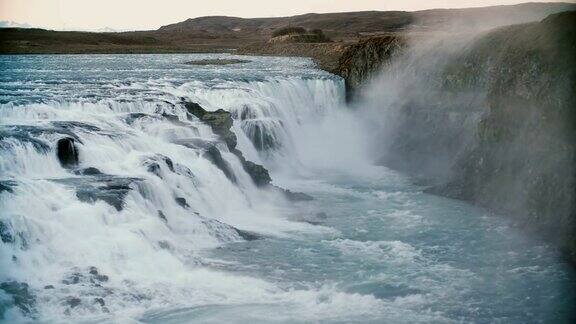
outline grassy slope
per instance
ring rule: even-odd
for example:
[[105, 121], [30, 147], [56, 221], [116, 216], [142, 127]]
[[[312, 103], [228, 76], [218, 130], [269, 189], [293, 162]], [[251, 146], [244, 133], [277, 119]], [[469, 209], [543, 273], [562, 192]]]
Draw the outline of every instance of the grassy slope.
[[158, 30], [115, 33], [64, 32], [35, 29], [0, 29], [0, 53], [135, 53], [180, 52], [227, 52], [246, 45], [263, 46], [275, 29], [287, 26], [300, 26], [310, 29], [320, 28], [334, 41], [355, 42], [360, 35], [375, 34], [401, 30], [408, 27], [427, 28], [437, 28], [451, 21], [462, 21], [471, 26], [478, 26], [488, 21], [504, 23], [540, 19], [551, 13], [576, 8], [574, 4], [558, 3], [534, 4], [512, 6], [441, 10], [437, 9], [415, 12], [402, 12], [396, 11], [380, 12], [376, 11], [318, 14], [308, 14], [289, 17], [267, 18], [201, 17], [162, 27]]

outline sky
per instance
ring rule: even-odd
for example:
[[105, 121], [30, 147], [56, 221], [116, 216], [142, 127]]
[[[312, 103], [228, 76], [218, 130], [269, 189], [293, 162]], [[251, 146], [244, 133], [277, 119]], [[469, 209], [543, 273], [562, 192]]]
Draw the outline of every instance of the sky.
[[[24, 26], [29, 25], [37, 27], [60, 30], [145, 30], [156, 29], [163, 25], [179, 22], [191, 18], [212, 15], [220, 15], [244, 17], [269, 17], [288, 16], [313, 12], [317, 13], [374, 10], [403, 10], [410, 11], [434, 8], [459, 8], [521, 3], [530, 1], [506, 0], [346, 0], [153, 0], [0, 0], [0, 25]], [[538, 1], [542, 2], [559, 2], [557, 1]]]

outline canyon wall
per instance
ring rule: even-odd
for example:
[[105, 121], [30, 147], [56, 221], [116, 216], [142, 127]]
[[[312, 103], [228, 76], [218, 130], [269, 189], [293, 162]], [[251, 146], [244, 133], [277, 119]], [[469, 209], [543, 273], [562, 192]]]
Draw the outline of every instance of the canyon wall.
[[[422, 177], [430, 185], [429, 192], [472, 202], [503, 214], [513, 215], [516, 224], [533, 230], [561, 247], [572, 261], [576, 261], [576, 63], [576, 11], [551, 15], [540, 22], [502, 27], [460, 40], [451, 37], [415, 54], [409, 54], [412, 45], [391, 37], [365, 41], [349, 48], [340, 59], [340, 72], [353, 94], [363, 90], [372, 98], [364, 99], [374, 114], [387, 121], [376, 145], [381, 145], [380, 160], [382, 164]], [[390, 61], [396, 51], [399, 57]], [[375, 77], [375, 71], [381, 71], [380, 76]], [[358, 105], [363, 106], [361, 96]]]

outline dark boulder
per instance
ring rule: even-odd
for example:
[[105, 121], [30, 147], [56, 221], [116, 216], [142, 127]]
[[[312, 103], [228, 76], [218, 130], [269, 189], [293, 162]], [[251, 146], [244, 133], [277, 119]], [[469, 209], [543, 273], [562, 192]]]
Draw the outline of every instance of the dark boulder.
[[57, 143], [57, 156], [60, 162], [63, 167], [68, 168], [74, 167], [78, 164], [79, 160], [78, 151], [74, 139], [69, 137], [61, 138]]
[[97, 268], [93, 266], [89, 268], [90, 281], [91, 283], [96, 284], [103, 282], [107, 282], [109, 279], [110, 278], [106, 275], [104, 275], [99, 273]]
[[13, 186], [14, 188], [16, 186], [16, 182], [11, 180], [0, 180], [0, 193], [4, 192], [4, 191], [8, 192], [13, 193]]
[[95, 298], [94, 299], [94, 303], [100, 305], [102, 307], [106, 306], [105, 305], [105, 302], [103, 298], [99, 297]]
[[272, 180], [267, 169], [263, 167], [263, 166], [247, 160], [243, 160], [243, 166], [244, 170], [249, 174], [253, 181], [257, 186], [265, 186], [269, 184]]
[[166, 156], [160, 154], [156, 154], [155, 156], [148, 158], [144, 161], [144, 165], [147, 167], [147, 171], [161, 178], [162, 178], [160, 170], [162, 169], [162, 167], [161, 163], [163, 162], [166, 166], [171, 172], [175, 172], [174, 164], [170, 158]]
[[0, 290], [3, 290], [7, 295], [12, 296], [13, 304], [21, 310], [23, 314], [27, 315], [31, 315], [35, 312], [34, 307], [36, 300], [30, 289], [28, 284], [21, 282], [12, 281], [8, 282], [4, 282], [0, 284]]
[[15, 242], [15, 238], [13, 234], [13, 230], [12, 230], [11, 226], [3, 221], [0, 221], [0, 237], [2, 242], [5, 243], [13, 243]]
[[[190, 208], [190, 207], [185, 198], [181, 197], [176, 197], [175, 200], [177, 204], [184, 208]], [[164, 216], [164, 218], [166, 217], [162, 214], [160, 217]]]
[[235, 228], [236, 231], [240, 237], [247, 241], [251, 241], [261, 239], [262, 237], [257, 234], [248, 231], [242, 230]]
[[67, 297], [64, 302], [64, 304], [70, 307], [70, 308], [74, 308], [80, 305], [81, 303], [81, 299], [76, 297]]

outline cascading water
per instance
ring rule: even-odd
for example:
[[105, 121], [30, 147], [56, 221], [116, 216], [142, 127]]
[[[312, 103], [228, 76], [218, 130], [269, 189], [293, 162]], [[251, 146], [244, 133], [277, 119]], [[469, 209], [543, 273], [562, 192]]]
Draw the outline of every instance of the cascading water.
[[[557, 261], [554, 250], [517, 234], [504, 220], [484, 216], [483, 212], [464, 204], [426, 195], [400, 175], [371, 164], [367, 137], [360, 122], [343, 105], [343, 80], [313, 68], [308, 59], [252, 57], [253, 62], [221, 67], [189, 66], [182, 62], [215, 55], [80, 55], [76, 56], [5, 56], [0, 59], [3, 74], [0, 78], [0, 306], [4, 321], [99, 321], [169, 323], [208, 322], [435, 322], [539, 319], [543, 321], [567, 317], [574, 296], [568, 288], [574, 286], [574, 275]], [[221, 108], [231, 113], [239, 148], [247, 159], [265, 165], [272, 173], [273, 183], [313, 195], [315, 201], [289, 202], [281, 193], [254, 185], [239, 159], [208, 125], [188, 113], [183, 102], [194, 101], [210, 112]], [[207, 147], [216, 148], [233, 177], [226, 173], [207, 154]], [[498, 299], [490, 287], [507, 290], [509, 299]], [[537, 294], [527, 286], [539, 287]]]

